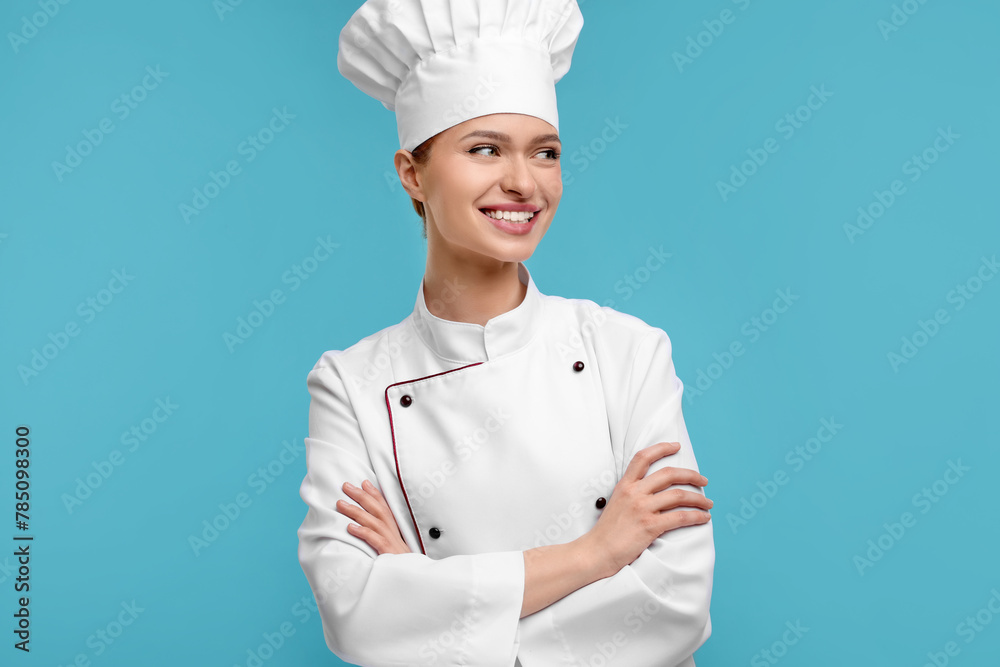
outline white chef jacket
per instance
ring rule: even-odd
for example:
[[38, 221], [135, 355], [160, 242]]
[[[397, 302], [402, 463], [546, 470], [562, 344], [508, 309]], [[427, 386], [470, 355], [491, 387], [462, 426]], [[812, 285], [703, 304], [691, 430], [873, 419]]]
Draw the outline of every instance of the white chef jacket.
[[[711, 522], [666, 532], [616, 575], [594, 582], [520, 620], [524, 588], [524, 549], [572, 541], [590, 530], [627, 465], [638, 450], [662, 441], [680, 442], [681, 450], [652, 464], [647, 475], [667, 465], [699, 470], [680, 409], [683, 385], [675, 374], [668, 335], [637, 318], [590, 301], [541, 294], [522, 262], [517, 271], [528, 292], [520, 305], [482, 325], [441, 319], [428, 312], [421, 284], [413, 312], [401, 322], [368, 336], [345, 350], [325, 352], [306, 378], [311, 397], [306, 474], [299, 491], [309, 510], [298, 532], [300, 564], [317, 600], [326, 644], [341, 659], [367, 667], [442, 665], [550, 667], [561, 666], [694, 667], [692, 655], [711, 634], [710, 606], [715, 556]], [[412, 554], [382, 554], [346, 530], [351, 519], [335, 510], [338, 499], [357, 504], [341, 490], [345, 481], [359, 487], [366, 478], [382, 491]]]

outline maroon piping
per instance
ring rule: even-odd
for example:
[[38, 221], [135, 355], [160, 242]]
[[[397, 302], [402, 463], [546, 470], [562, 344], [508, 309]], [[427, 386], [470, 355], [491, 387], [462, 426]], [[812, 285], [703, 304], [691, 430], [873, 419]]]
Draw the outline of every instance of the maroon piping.
[[423, 380], [479, 365], [485, 362], [476, 362], [461, 367], [415, 379], [403, 381], [391, 384], [387, 386], [384, 393], [390, 424], [390, 429], [392, 438], [394, 459], [396, 468], [397, 476], [407, 504], [420, 544], [422, 552], [425, 556], [426, 553], [418, 525], [413, 514], [400, 472], [393, 424], [391, 407], [388, 396], [388, 390], [397, 385], [414, 383]]

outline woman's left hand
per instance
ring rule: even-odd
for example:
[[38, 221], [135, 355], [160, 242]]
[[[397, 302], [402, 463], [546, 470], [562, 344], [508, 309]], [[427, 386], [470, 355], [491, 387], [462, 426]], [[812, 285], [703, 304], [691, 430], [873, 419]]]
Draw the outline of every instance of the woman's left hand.
[[359, 507], [343, 500], [337, 500], [337, 511], [347, 516], [357, 522], [348, 525], [348, 531], [353, 535], [363, 540], [377, 550], [379, 555], [387, 553], [394, 554], [412, 553], [403, 540], [399, 529], [388, 505], [381, 493], [370, 481], [366, 480], [362, 484], [362, 488], [355, 487], [347, 483], [343, 485], [344, 492], [361, 506]]

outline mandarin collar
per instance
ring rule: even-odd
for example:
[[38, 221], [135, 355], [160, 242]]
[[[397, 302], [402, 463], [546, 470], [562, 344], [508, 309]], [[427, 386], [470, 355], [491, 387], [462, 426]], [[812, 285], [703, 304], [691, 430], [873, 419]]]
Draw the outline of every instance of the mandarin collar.
[[412, 316], [414, 324], [421, 339], [435, 354], [446, 360], [463, 363], [484, 362], [517, 351], [527, 345], [541, 326], [542, 296], [523, 262], [518, 262], [518, 279], [527, 286], [526, 294], [519, 305], [508, 311], [491, 318], [485, 325], [441, 319], [429, 311], [425, 301], [422, 277], [418, 287], [415, 307]]

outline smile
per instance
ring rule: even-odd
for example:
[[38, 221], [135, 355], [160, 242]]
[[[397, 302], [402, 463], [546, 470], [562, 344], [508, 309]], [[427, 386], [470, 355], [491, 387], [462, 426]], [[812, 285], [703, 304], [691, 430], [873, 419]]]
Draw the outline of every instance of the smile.
[[479, 209], [480, 212], [493, 226], [502, 231], [509, 234], [521, 235], [529, 233], [533, 228], [536, 216], [534, 212], [524, 212], [498, 211], [490, 209]]
[[479, 209], [488, 216], [494, 219], [498, 219], [506, 220], [511, 222], [520, 223], [526, 222], [534, 217], [534, 212], [502, 211], [490, 209]]

